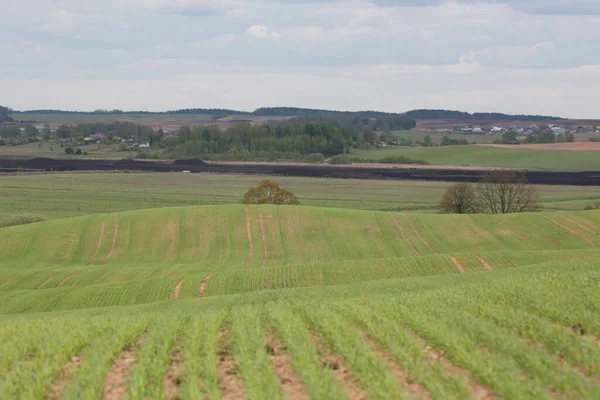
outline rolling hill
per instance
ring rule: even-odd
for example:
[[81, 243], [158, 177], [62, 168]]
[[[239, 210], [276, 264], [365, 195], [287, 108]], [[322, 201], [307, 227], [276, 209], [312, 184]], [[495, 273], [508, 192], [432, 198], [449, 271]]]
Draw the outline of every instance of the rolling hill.
[[600, 394], [600, 310], [599, 212], [579, 212], [460, 216], [407, 214], [318, 208], [232, 205], [151, 209], [62, 219], [0, 229], [0, 397], [31, 399], [196, 399], [200, 398], [295, 399], [428, 399], [563, 398], [596, 399]]

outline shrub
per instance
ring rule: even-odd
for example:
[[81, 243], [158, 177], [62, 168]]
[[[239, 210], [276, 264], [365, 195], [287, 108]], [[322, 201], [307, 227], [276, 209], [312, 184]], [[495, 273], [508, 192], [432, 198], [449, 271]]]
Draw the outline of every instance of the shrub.
[[4, 218], [0, 218], [0, 228], [19, 225], [23, 225], [33, 223], [40, 222], [46, 220], [43, 217], [26, 214], [18, 215], [6, 217]]

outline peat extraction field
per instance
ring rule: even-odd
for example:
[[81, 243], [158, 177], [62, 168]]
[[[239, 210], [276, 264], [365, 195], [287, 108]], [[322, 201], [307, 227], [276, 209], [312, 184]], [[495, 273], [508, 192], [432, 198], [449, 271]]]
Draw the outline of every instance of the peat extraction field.
[[234, 205], [159, 208], [92, 215], [0, 228], [0, 398], [104, 399], [293, 398], [464, 399], [563, 398], [594, 399], [600, 397], [600, 290], [600, 213], [596, 211], [530, 213], [506, 215], [435, 215], [298, 206]]

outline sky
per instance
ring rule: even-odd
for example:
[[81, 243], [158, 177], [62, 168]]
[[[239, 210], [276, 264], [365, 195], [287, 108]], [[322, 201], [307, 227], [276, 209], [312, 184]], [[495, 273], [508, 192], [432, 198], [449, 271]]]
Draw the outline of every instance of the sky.
[[249, 110], [264, 106], [289, 106], [333, 109], [402, 112], [412, 109], [430, 108], [553, 115], [574, 118], [600, 118], [600, 0], [344, 0], [0, 0], [0, 104], [17, 109], [60, 109], [79, 110], [112, 109], [161, 111], [184, 108], [229, 108]]

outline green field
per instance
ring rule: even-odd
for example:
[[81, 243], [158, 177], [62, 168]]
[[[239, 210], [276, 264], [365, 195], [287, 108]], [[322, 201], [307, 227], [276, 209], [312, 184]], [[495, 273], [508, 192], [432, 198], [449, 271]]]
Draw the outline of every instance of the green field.
[[[70, 217], [96, 213], [106, 213], [139, 209], [180, 206], [238, 204], [249, 187], [255, 185], [263, 178], [274, 179], [284, 187], [296, 193], [303, 205], [322, 207], [387, 211], [417, 211], [423, 213], [436, 212], [437, 203], [450, 183], [440, 182], [377, 180], [345, 180], [321, 178], [251, 176], [246, 175], [161, 173], [64, 173], [57, 172], [45, 174], [0, 175], [0, 218], [23, 214], [30, 214], [46, 218]], [[583, 210], [585, 206], [600, 199], [600, 187], [590, 186], [553, 186], [539, 185], [541, 204], [545, 210]]]
[[325, 208], [228, 205], [222, 206], [176, 207], [82, 216], [0, 229], [0, 398], [105, 399], [291, 398], [464, 399], [520, 398], [535, 399], [558, 398], [597, 399], [600, 395], [600, 250], [600, 212], [575, 212], [465, 216], [412, 214]]
[[480, 146], [448, 146], [444, 147], [420, 148], [398, 147], [390, 147], [382, 149], [366, 150], [357, 150], [353, 154], [369, 160], [378, 160], [388, 157], [404, 156], [413, 159], [424, 160], [431, 164], [444, 165], [471, 165], [539, 170], [561, 170], [565, 171], [582, 170], [591, 171], [600, 170], [600, 153], [596, 151], [570, 151], [496, 148]]

